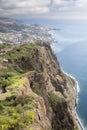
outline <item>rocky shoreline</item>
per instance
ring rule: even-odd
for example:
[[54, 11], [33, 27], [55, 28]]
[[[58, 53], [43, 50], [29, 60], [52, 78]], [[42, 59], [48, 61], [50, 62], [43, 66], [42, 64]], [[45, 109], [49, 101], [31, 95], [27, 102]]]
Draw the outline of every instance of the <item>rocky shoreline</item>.
[[62, 72], [66, 74], [66, 75], [70, 77], [75, 81], [76, 85], [75, 89], [76, 93], [76, 97], [75, 106], [73, 112], [73, 113], [75, 117], [76, 122], [79, 130], [85, 130], [83, 126], [77, 113], [76, 109], [78, 102], [78, 93], [80, 92], [80, 88], [78, 82], [75, 77], [74, 77], [67, 73], [62, 69]]

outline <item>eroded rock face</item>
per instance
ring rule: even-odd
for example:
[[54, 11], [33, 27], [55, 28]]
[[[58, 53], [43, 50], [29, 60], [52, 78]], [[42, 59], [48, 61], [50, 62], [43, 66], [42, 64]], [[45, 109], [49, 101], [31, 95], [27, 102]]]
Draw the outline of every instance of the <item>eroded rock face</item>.
[[[76, 92], [75, 89], [76, 86], [75, 81], [61, 71], [60, 66], [57, 60], [50, 47], [51, 46], [38, 46], [37, 53], [38, 51], [38, 64], [41, 64], [42, 67], [39, 68], [40, 72], [39, 74], [36, 70], [27, 74], [27, 78], [29, 79], [31, 83], [30, 84], [32, 90], [40, 96], [43, 97], [44, 103], [45, 101], [46, 113], [47, 117], [50, 119], [51, 123], [51, 127], [55, 130], [59, 130], [68, 129], [73, 130], [75, 125], [72, 117], [71, 112], [73, 109], [75, 105]], [[63, 99], [60, 103], [60, 101], [55, 101], [55, 99], [53, 100], [54, 104], [51, 104], [49, 100], [49, 94], [53, 94], [57, 96], [56, 97], [60, 99], [62, 98]], [[53, 107], [57, 108], [56, 109], [56, 111], [55, 111]], [[56, 102], [56, 104], [55, 106], [55, 102]], [[41, 69], [42, 68], [44, 69]]]
[[[8, 84], [6, 84], [6, 93], [0, 94], [1, 99], [0, 102], [4, 101], [5, 103], [4, 102], [5, 107], [1, 106], [1, 111], [4, 110], [5, 112], [8, 107], [9, 107], [9, 103], [11, 103], [11, 105], [9, 109], [12, 109], [14, 105], [14, 110], [13, 113], [15, 112], [17, 117], [16, 116], [15, 124], [11, 124], [5, 130], [11, 129], [11, 125], [13, 125], [14, 130], [30, 130], [28, 129], [37, 130], [74, 130], [75, 127], [76, 129], [76, 124], [73, 118], [73, 114], [72, 113], [74, 106], [75, 108], [76, 88], [75, 90], [76, 85], [74, 80], [61, 71], [61, 69], [56, 57], [52, 51], [51, 47], [47, 44], [39, 45], [26, 44], [28, 45], [23, 45], [15, 49], [14, 52], [10, 52], [4, 55], [4, 56], [8, 61], [8, 63], [6, 63], [8, 69], [12, 70], [13, 71], [7, 74], [6, 80]], [[18, 120], [23, 116], [25, 120], [21, 120], [19, 124]], [[15, 119], [14, 118], [12, 114], [11, 118], [9, 114], [9, 118]], [[3, 118], [5, 116], [4, 112], [3, 114]], [[5, 80], [5, 77], [3, 77], [3, 80]], [[7, 115], [8, 113], [10, 111], [7, 111]], [[2, 74], [3, 76], [3, 71]]]

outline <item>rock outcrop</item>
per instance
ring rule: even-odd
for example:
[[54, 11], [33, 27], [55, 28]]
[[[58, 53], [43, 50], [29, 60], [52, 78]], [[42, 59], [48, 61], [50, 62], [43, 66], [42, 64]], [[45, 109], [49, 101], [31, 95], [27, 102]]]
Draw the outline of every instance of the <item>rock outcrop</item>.
[[[45, 43], [40, 45], [36, 44], [28, 43], [27, 44], [19, 46], [14, 49], [7, 52], [3, 55], [1, 60], [6, 59], [9, 61], [5, 63], [3, 62], [0, 63], [1, 65], [7, 67], [1, 71], [0, 76], [1, 80], [0, 81], [0, 129], [3, 130], [77, 130], [76, 122], [73, 117], [73, 110], [75, 106], [76, 94], [76, 84], [74, 80], [63, 72], [61, 70], [59, 63], [50, 46], [51, 45], [49, 45]], [[2, 91], [5, 90], [4, 92]]]

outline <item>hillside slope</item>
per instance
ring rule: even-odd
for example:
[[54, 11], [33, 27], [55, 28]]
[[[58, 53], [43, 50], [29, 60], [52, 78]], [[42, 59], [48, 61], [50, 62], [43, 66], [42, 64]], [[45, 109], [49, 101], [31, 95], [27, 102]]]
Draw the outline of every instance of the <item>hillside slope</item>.
[[[76, 123], [73, 116], [73, 110], [75, 106], [76, 94], [76, 84], [74, 80], [62, 72], [59, 63], [50, 46], [46, 43], [42, 44], [26, 43], [25, 45], [21, 45], [16, 47], [16, 48], [9, 49], [0, 56], [0, 130], [77, 130]], [[8, 48], [12, 48], [10, 47], [8, 46]]]

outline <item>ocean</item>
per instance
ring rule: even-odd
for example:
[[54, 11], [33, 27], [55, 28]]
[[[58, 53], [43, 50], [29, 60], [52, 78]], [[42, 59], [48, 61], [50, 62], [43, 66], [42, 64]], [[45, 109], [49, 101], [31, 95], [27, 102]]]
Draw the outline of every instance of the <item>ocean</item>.
[[60, 29], [58, 30], [52, 31], [52, 34], [55, 39], [55, 41], [52, 45], [53, 50], [57, 57], [60, 63], [60, 64], [64, 71], [73, 76], [77, 79], [80, 89], [80, 91], [78, 95], [78, 102], [76, 110], [81, 122], [84, 127], [84, 130], [87, 130], [87, 21], [85, 20], [66, 20], [62, 19], [56, 20], [35, 19], [31, 19], [23, 22], [26, 23], [38, 24], [50, 27], [56, 27]]
[[80, 91], [78, 95], [78, 102], [76, 110], [82, 124], [84, 128], [84, 130], [87, 130], [87, 23], [86, 25], [85, 21], [79, 21], [81, 22], [77, 24], [77, 21], [73, 23], [73, 21], [68, 21], [65, 23], [60, 23], [59, 27], [61, 27], [60, 30], [61, 31], [53, 31], [53, 36], [55, 37], [55, 41], [52, 46], [53, 49], [55, 54], [56, 54], [61, 66], [62, 67], [64, 71], [73, 76], [77, 79], [80, 89]]

